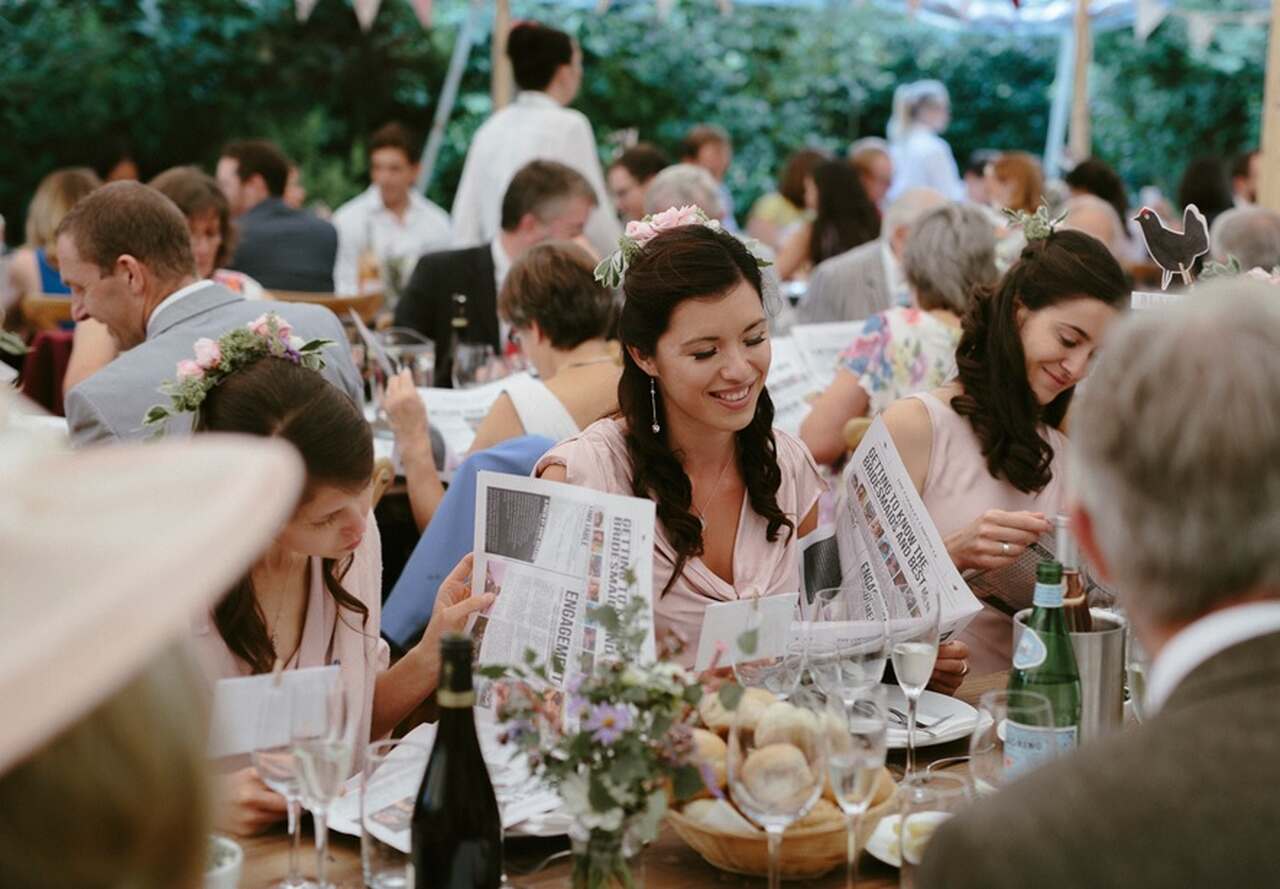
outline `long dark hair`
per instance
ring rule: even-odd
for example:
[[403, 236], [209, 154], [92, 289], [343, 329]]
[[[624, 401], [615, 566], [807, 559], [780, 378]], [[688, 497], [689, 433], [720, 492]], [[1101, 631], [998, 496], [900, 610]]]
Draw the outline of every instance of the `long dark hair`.
[[959, 380], [964, 392], [952, 400], [952, 407], [960, 416], [967, 417], [980, 443], [991, 476], [1008, 480], [1016, 489], [1028, 493], [1041, 491], [1052, 479], [1053, 448], [1038, 432], [1040, 423], [1059, 428], [1069, 406], [1075, 387], [1066, 389], [1047, 405], [1040, 406], [1027, 379], [1026, 361], [1016, 314], [1020, 306], [1032, 311], [1074, 299], [1091, 298], [1120, 308], [1131, 291], [1125, 273], [1101, 241], [1081, 232], [1062, 229], [1043, 239], [1030, 242], [996, 288], [978, 291], [965, 318], [956, 356]]
[[[196, 431], [230, 432], [283, 439], [295, 447], [304, 461], [307, 480], [302, 502], [306, 502], [319, 485], [357, 491], [367, 485], [374, 471], [371, 429], [352, 401], [319, 373], [281, 358], [266, 357], [231, 374], [211, 391], [199, 410]], [[254, 673], [270, 672], [277, 657], [289, 654], [275, 651], [255, 595], [251, 575], [246, 575], [213, 610], [216, 627], [231, 652], [250, 665]], [[351, 565], [352, 556], [342, 560], [322, 559], [323, 583], [340, 608], [360, 614], [362, 627], [368, 618], [368, 608], [343, 588], [341, 580]]]
[[817, 214], [811, 228], [810, 245], [810, 261], [815, 266], [824, 260], [876, 239], [879, 235], [881, 222], [879, 212], [867, 196], [857, 172], [849, 162], [841, 160], [829, 160], [818, 164], [811, 173], [818, 196]]
[[[651, 240], [629, 266], [624, 279], [624, 300], [619, 327], [620, 341], [646, 357], [654, 354], [658, 339], [667, 329], [674, 308], [687, 299], [719, 299], [744, 280], [760, 295], [762, 291], [761, 272], [754, 257], [739, 240], [726, 233], [695, 224], [668, 230]], [[666, 438], [666, 423], [659, 419], [663, 431], [653, 432], [650, 396], [650, 378], [624, 348], [624, 365], [618, 388], [620, 412], [626, 423], [626, 442], [633, 466], [632, 486], [634, 495], [654, 500], [657, 514], [678, 556], [673, 573], [660, 595], [665, 595], [689, 558], [703, 554], [702, 524], [692, 510], [692, 485], [679, 459], [680, 454], [671, 449]], [[768, 521], [767, 540], [773, 543], [784, 525], [793, 535], [796, 523], [779, 509], [776, 496], [782, 479], [772, 429], [774, 409], [767, 390], [762, 388], [752, 422], [736, 434], [738, 468], [744, 480], [752, 509]], [[665, 415], [665, 406], [659, 392], [657, 409]]]

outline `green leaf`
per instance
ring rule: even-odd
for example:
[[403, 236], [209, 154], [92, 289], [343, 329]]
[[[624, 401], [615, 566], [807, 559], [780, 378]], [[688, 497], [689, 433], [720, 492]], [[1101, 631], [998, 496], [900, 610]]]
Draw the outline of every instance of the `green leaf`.
[[500, 680], [508, 677], [509, 673], [509, 668], [503, 665], [480, 665], [475, 667], [475, 671], [481, 676], [493, 680]]
[[594, 773], [589, 778], [588, 801], [594, 811], [603, 813], [617, 806], [617, 802], [610, 793], [598, 774]]
[[684, 801], [689, 799], [703, 790], [705, 786], [700, 770], [696, 766], [686, 765], [676, 769], [672, 777], [673, 787], [673, 792], [677, 800]]
[[741, 652], [748, 655], [752, 655], [756, 653], [758, 646], [759, 636], [759, 632], [758, 628], [753, 628], [740, 634], [737, 639], [737, 644]]
[[728, 711], [736, 711], [744, 693], [744, 688], [735, 682], [730, 682], [721, 686], [718, 692], [718, 699], [722, 706]]

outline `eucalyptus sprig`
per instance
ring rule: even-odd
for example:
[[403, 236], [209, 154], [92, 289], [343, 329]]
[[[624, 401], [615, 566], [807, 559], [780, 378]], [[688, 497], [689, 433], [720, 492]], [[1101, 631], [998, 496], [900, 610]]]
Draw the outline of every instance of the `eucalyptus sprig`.
[[1003, 213], [1010, 221], [1011, 227], [1020, 227], [1028, 243], [1049, 238], [1066, 218], [1065, 212], [1055, 218], [1051, 217], [1048, 203], [1042, 200], [1041, 204], [1032, 215], [1020, 210], [1004, 209]]

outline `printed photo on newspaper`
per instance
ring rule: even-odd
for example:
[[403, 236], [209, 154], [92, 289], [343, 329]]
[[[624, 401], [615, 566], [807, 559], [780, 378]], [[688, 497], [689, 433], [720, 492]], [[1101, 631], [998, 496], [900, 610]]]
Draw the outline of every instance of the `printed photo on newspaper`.
[[[481, 665], [523, 663], [526, 651], [531, 649], [539, 662], [548, 664], [552, 688], [562, 692], [570, 678], [617, 652], [614, 638], [589, 618], [589, 607], [607, 603], [621, 610], [635, 593], [646, 597], [651, 592], [655, 509], [651, 500], [607, 494], [578, 486], [492, 472], [480, 472], [477, 481], [473, 582], [476, 589], [495, 594], [495, 602], [475, 620], [471, 629]], [[651, 609], [644, 656], [656, 656]], [[491, 706], [491, 687], [482, 682], [478, 694], [481, 706]]]
[[[911, 480], [883, 421], [877, 418], [850, 459], [842, 476], [838, 501], [835, 533], [844, 583], [859, 581], [865, 586], [877, 589], [885, 602], [894, 597], [906, 602], [909, 612], [918, 613], [917, 602], [926, 591], [941, 596], [941, 637], [943, 642], [961, 632], [982, 607], [951, 561], [941, 538]], [[807, 566], [811, 560], [807, 551], [804, 560]]]

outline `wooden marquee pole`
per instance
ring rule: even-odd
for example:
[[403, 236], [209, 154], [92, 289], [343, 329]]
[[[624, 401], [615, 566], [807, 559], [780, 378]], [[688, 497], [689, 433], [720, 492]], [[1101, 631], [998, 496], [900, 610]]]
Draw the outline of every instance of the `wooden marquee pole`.
[[1269, 44], [1261, 127], [1262, 135], [1261, 146], [1262, 154], [1259, 205], [1280, 212], [1280, 0], [1273, 0], [1271, 10]]

